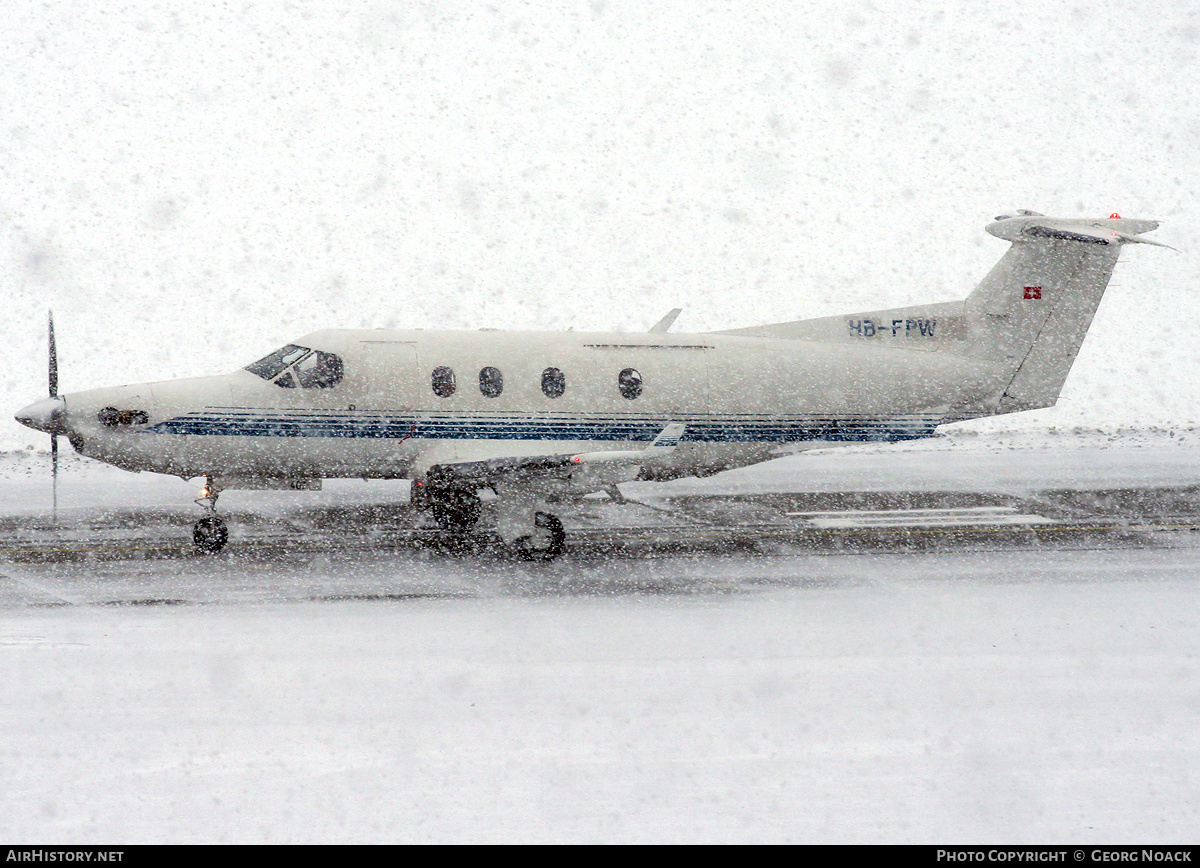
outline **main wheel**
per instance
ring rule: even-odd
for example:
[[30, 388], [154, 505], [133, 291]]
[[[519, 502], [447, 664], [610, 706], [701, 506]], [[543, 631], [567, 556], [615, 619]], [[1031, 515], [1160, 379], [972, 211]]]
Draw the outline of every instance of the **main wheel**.
[[462, 534], [470, 530], [480, 520], [481, 504], [479, 497], [472, 491], [464, 489], [451, 489], [430, 498], [430, 507], [433, 517], [444, 530], [453, 533]]
[[514, 543], [514, 548], [518, 556], [529, 561], [549, 562], [563, 553], [565, 549], [565, 531], [561, 522], [555, 515], [538, 511], [535, 515], [535, 532], [531, 535], [518, 538]]
[[220, 551], [228, 541], [228, 530], [223, 520], [216, 516], [206, 516], [195, 524], [193, 532], [193, 540], [195, 548], [198, 552], [206, 554], [213, 554]]

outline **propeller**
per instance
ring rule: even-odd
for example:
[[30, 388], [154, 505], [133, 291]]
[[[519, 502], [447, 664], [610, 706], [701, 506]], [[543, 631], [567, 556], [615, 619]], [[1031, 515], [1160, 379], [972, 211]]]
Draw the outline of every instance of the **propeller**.
[[[48, 375], [49, 395], [51, 399], [58, 397], [58, 364], [53, 314], [52, 310], [48, 310]], [[51, 432], [52, 487], [53, 511], [56, 517], [57, 513], [58, 437], [57, 432]]]
[[48, 314], [48, 375], [49, 397], [40, 400], [18, 411], [15, 417], [17, 422], [37, 431], [49, 434], [51, 439], [53, 509], [57, 515], [58, 435], [71, 433], [67, 417], [66, 401], [58, 395], [58, 363], [53, 314], [51, 310]]

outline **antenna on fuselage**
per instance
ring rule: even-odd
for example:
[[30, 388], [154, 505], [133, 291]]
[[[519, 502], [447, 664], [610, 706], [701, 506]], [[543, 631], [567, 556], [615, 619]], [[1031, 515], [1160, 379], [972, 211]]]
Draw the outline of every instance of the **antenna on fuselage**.
[[673, 308], [667, 314], [648, 330], [648, 333], [666, 333], [672, 325], [681, 312], [682, 308]]

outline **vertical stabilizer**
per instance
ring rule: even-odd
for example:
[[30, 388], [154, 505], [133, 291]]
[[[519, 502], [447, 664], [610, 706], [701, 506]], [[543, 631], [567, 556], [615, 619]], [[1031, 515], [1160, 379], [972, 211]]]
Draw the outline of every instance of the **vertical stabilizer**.
[[983, 408], [989, 415], [1054, 405], [1117, 263], [1119, 248], [1061, 240], [1042, 240], [1034, 242], [1017, 241], [966, 300], [965, 311], [968, 327], [970, 355], [997, 362], [1001, 380]]
[[1134, 237], [1159, 225], [1155, 222], [1123, 219], [1115, 216], [1098, 220], [1059, 220], [1025, 212], [1017, 217], [1002, 217], [986, 228], [989, 233], [1013, 242], [1009, 250], [963, 303], [968, 335], [966, 354], [997, 363], [998, 377], [995, 392], [966, 415], [1005, 413], [1052, 406], [1056, 401], [1116, 266], [1123, 243], [1150, 243]]
[[892, 350], [951, 354], [971, 361], [975, 373], [947, 414], [947, 422], [1051, 406], [1056, 402], [1117, 263], [1122, 246], [1133, 243], [1168, 246], [1137, 237], [1158, 227], [1157, 221], [1125, 219], [1115, 215], [1100, 219], [1056, 219], [1023, 210], [1015, 216], [1001, 216], [986, 228], [989, 233], [1011, 242], [1011, 247], [965, 300], [770, 324], [718, 332], [736, 336], [831, 343]]

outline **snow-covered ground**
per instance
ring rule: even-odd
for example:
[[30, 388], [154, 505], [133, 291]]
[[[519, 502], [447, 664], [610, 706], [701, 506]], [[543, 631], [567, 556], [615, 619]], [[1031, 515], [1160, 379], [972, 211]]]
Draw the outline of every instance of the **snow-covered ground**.
[[[1200, 547], [1184, 532], [1149, 547], [1066, 551], [1044, 546], [910, 553], [880, 551], [572, 558], [536, 568], [482, 554], [438, 555], [420, 551], [295, 552], [270, 562], [238, 557], [0, 565], [0, 837], [9, 841], [682, 841], [1189, 842], [1200, 827], [1200, 731], [1193, 725], [1200, 702]], [[1095, 480], [1179, 480], [1200, 466], [1200, 449], [1168, 444], [1166, 434], [1129, 440], [1003, 448], [978, 441], [859, 449], [790, 458], [740, 475], [804, 489], [848, 477], [897, 489], [926, 474], [977, 481], [996, 466], [1025, 467], [1046, 486], [1086, 462]], [[64, 521], [84, 520], [136, 494], [169, 505], [168, 480], [136, 477], [71, 494], [71, 476], [108, 472], [78, 467], [63, 474]], [[30, 515], [14, 491], [30, 492], [10, 460], [0, 495], [0, 516]], [[287, 511], [279, 493], [265, 493], [267, 511]], [[354, 498], [337, 488], [292, 497]]]
[[[1131, 552], [1123, 555], [794, 558], [764, 567], [738, 560], [671, 566], [675, 572], [769, 573], [761, 591], [689, 595], [544, 593], [440, 599], [119, 609], [79, 607], [6, 611], [0, 618], [0, 672], [4, 688], [0, 833], [9, 842], [598, 841], [1191, 842], [1199, 822], [1200, 626], [1196, 603], [1196, 555]], [[465, 565], [466, 582], [487, 583], [487, 571]], [[395, 569], [401, 582], [426, 568], [409, 562]]]

